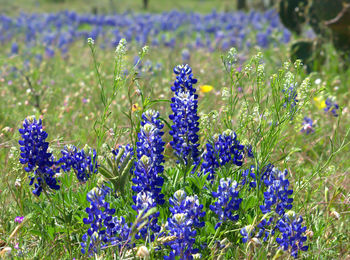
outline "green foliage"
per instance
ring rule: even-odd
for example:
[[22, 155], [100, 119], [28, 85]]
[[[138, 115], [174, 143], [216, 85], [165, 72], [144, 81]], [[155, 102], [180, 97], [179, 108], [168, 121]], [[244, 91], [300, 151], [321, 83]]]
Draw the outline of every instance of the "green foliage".
[[[108, 181], [118, 193], [109, 195], [106, 199], [116, 211], [116, 216], [124, 216], [128, 223], [133, 222], [133, 234], [147, 222], [145, 216], [137, 218], [132, 208], [130, 167], [135, 159], [129, 157], [121, 163], [122, 150], [117, 156], [117, 160], [113, 161], [108, 153], [103, 154], [105, 142], [108, 146], [108, 151], [122, 143], [136, 143], [141, 113], [151, 107], [160, 110], [165, 126], [165, 133], [169, 130], [168, 116], [172, 67], [182, 61], [179, 57], [180, 49], [169, 51], [162, 49], [150, 50], [149, 59], [163, 64], [163, 69], [156, 72], [145, 72], [140, 76], [132, 64], [133, 55], [139, 50], [131, 44], [127, 53], [118, 55], [100, 51], [95, 45], [90, 45], [93, 54], [92, 60], [87, 46], [75, 44], [70, 58], [64, 59], [58, 56], [36, 67], [32, 60], [28, 77], [35, 91], [25, 91], [31, 87], [25, 77], [13, 78], [7, 68], [0, 65], [9, 76], [1, 80], [3, 88], [0, 93], [2, 98], [0, 156], [2, 163], [0, 189], [0, 207], [4, 213], [0, 217], [0, 239], [13, 248], [18, 243], [21, 250], [13, 251], [14, 255], [21, 253], [28, 259], [56, 257], [63, 259], [82, 258], [80, 251], [81, 235], [87, 231], [82, 219], [88, 217], [84, 209], [90, 205], [86, 200], [87, 193], [95, 187]], [[227, 55], [217, 51], [209, 55], [200, 51], [194, 53], [191, 62], [200, 85], [210, 83], [215, 89], [208, 93], [199, 93], [199, 110], [205, 127], [200, 136], [202, 145], [214, 134], [229, 128], [235, 131], [244, 144], [251, 144], [256, 157], [247, 160], [241, 168], [231, 165], [219, 168], [213, 185], [209, 185], [203, 176], [188, 174], [184, 182], [184, 171], [176, 165], [171, 149], [167, 146], [163, 190], [167, 201], [178, 189], [183, 189], [190, 195], [197, 194], [207, 213], [203, 229], [198, 230], [197, 247], [206, 242], [208, 246], [203, 252], [203, 258], [209, 259], [274, 258], [281, 253], [272, 242], [260, 247], [241, 243], [240, 228], [246, 225], [255, 225], [264, 217], [258, 209], [264, 191], [253, 192], [247, 187], [239, 194], [243, 200], [239, 212], [242, 217], [237, 223], [226, 222], [218, 231], [214, 229], [217, 220], [209, 208], [212, 201], [211, 193], [217, 189], [219, 179], [230, 177], [241, 181], [241, 171], [251, 165], [264, 167], [269, 161], [281, 168], [288, 168], [291, 176], [290, 181], [295, 191], [294, 209], [304, 216], [308, 230], [309, 251], [302, 256], [309, 259], [340, 258], [349, 250], [349, 208], [348, 204], [349, 134], [349, 72], [339, 70], [339, 62], [333, 46], [325, 44], [328, 55], [320, 72], [305, 75], [300, 62], [293, 58], [293, 62], [281, 63], [286, 59], [286, 48], [282, 46], [261, 52], [252, 50], [249, 55], [253, 57], [244, 62], [238, 60], [243, 56], [232, 50]], [[20, 152], [18, 146], [20, 122], [29, 114], [44, 115], [44, 123], [54, 155], [58, 157], [63, 145], [69, 143], [90, 145], [99, 149], [99, 173], [83, 185], [77, 181], [73, 171], [57, 176], [62, 187], [60, 191], [35, 198], [29, 188], [27, 175], [18, 162]], [[314, 99], [324, 99], [332, 95], [336, 97], [342, 111], [337, 119], [325, 113]], [[111, 248], [95, 257], [110, 258], [131, 258], [136, 252]], [[303, 116], [312, 117], [317, 123], [314, 134], [306, 135], [299, 133]], [[145, 245], [154, 259], [159, 259], [166, 250], [160, 252], [155, 249], [164, 242], [157, 240], [153, 243], [133, 240], [138, 246]], [[285, 103], [288, 96], [282, 90], [291, 85], [295, 85], [299, 101], [295, 108]], [[170, 214], [168, 201], [159, 211], [161, 224], [165, 223]], [[23, 63], [18, 55], [9, 62], [18, 66]], [[15, 216], [25, 216], [21, 225], [14, 222]], [[127, 78], [122, 74], [123, 68], [129, 68], [131, 72]], [[40, 97], [40, 110], [35, 101], [35, 95]], [[216, 241], [222, 241], [223, 248], [217, 246]], [[8, 85], [8, 79], [13, 80], [13, 85]], [[85, 104], [81, 98], [90, 99]], [[165, 135], [165, 141], [169, 141], [170, 137]]]

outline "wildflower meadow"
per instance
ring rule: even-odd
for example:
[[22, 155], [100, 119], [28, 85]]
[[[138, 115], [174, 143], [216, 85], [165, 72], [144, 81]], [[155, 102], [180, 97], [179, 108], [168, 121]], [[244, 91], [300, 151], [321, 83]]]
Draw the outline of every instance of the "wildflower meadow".
[[267, 7], [251, 0], [245, 9], [237, 10], [234, 1], [205, 0], [169, 1], [152, 0], [144, 2], [146, 10], [142, 9], [142, 1], [67, 1], [57, 0], [27, 1], [17, 0], [0, 6], [0, 259], [275, 259], [350, 259], [350, 182], [349, 178], [350, 132], [349, 100], [350, 72], [346, 55], [341, 55], [332, 42], [323, 42], [324, 58], [306, 66], [303, 59], [290, 56], [293, 41], [303, 39], [314, 41], [316, 35], [312, 27], [307, 26], [298, 34], [285, 27], [281, 20], [277, 0]]

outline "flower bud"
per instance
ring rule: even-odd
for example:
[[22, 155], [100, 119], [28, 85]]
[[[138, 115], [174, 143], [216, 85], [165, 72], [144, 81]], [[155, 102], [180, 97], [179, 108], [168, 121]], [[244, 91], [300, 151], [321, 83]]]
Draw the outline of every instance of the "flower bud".
[[330, 214], [330, 216], [331, 216], [337, 220], [339, 220], [340, 219], [340, 215], [337, 211], [333, 210], [332, 210]]
[[310, 239], [312, 239], [312, 238], [314, 234], [312, 230], [307, 230], [306, 232], [306, 236]]
[[257, 238], [255, 237], [251, 239], [252, 242], [255, 247], [261, 246], [262, 244], [260, 240]]
[[179, 190], [174, 193], [174, 196], [179, 202], [180, 205], [181, 203], [186, 197], [187, 196], [185, 191], [183, 190]]
[[15, 187], [17, 188], [21, 187], [21, 179], [19, 178], [17, 178], [15, 182]]
[[136, 256], [141, 258], [144, 259], [148, 259], [150, 258], [150, 254], [146, 246], [140, 246], [138, 249], [137, 254], [136, 252]]

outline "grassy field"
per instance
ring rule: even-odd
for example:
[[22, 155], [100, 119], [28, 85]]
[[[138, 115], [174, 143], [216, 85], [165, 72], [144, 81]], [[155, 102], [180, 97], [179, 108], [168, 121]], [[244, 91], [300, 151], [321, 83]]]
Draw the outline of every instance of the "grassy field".
[[[284, 176], [275, 178], [269, 166], [270, 162], [281, 171], [288, 170], [288, 182], [283, 189], [294, 191], [287, 198], [294, 198], [292, 211], [303, 217], [302, 225], [307, 229], [296, 240], [296, 247], [309, 246], [306, 252], [299, 252], [299, 257], [307, 259], [349, 259], [350, 211], [349, 149], [350, 138], [349, 95], [350, 71], [341, 69], [339, 56], [332, 45], [326, 45], [327, 57], [321, 71], [307, 74], [303, 66], [289, 62], [289, 45], [275, 41], [264, 48], [245, 45], [235, 54], [226, 50], [199, 48], [189, 49], [190, 57], [184, 60], [184, 51], [192, 36], [178, 39], [176, 47], [150, 46], [147, 52], [134, 40], [127, 43], [127, 51], [100, 46], [98, 38], [93, 45], [81, 40], [71, 43], [66, 53], [54, 47], [55, 55], [50, 57], [45, 45], [30, 44], [22, 36], [16, 39], [20, 52], [10, 55], [14, 40], [2, 42], [0, 56], [0, 210], [0, 257], [19, 259], [84, 259], [89, 256], [104, 259], [137, 259], [140, 255], [148, 259], [162, 259], [164, 255], [171, 255], [176, 244], [170, 244], [182, 234], [171, 219], [181, 222], [186, 214], [188, 230], [196, 231], [195, 242], [182, 240], [189, 255], [196, 255], [196, 247], [205, 259], [292, 259], [293, 248], [283, 251], [275, 239], [283, 234], [280, 221], [298, 220], [284, 203], [286, 215], [277, 213], [277, 206], [273, 203], [271, 212], [263, 213], [260, 206], [267, 204], [268, 179], [280, 188]], [[60, 184], [59, 191], [44, 184], [40, 197], [33, 194], [34, 185], [29, 187], [29, 178], [34, 172], [26, 172], [19, 160], [22, 156], [18, 141], [23, 139], [18, 130], [23, 128], [23, 120], [30, 115], [43, 119], [43, 130], [48, 133], [49, 150], [55, 157], [55, 161], [63, 158], [65, 146], [74, 144], [80, 152], [84, 147], [86, 164], [91, 165], [92, 148], [96, 150], [99, 168], [83, 166], [83, 173], [92, 176], [82, 181], [77, 179], [79, 171], [75, 168], [64, 170], [67, 160], [47, 167], [53, 170], [62, 167], [54, 177]], [[178, 95], [170, 90], [176, 78], [172, 68], [185, 62], [191, 66], [198, 97], [200, 166], [191, 174], [191, 164], [183, 162], [192, 156], [177, 158], [170, 144], [172, 140], [171, 98]], [[135, 186], [139, 187], [135, 178], [147, 161], [142, 155], [164, 159], [164, 172], [153, 166], [164, 181], [161, 190], [165, 200], [164, 204], [157, 203], [157, 214], [149, 208], [150, 216], [144, 217], [144, 212], [131, 206], [137, 205]], [[231, 161], [224, 165], [222, 151], [219, 166], [213, 169], [215, 177], [212, 182], [202, 172], [210, 144], [224, 137], [227, 129], [234, 131], [244, 148], [242, 153], [235, 151], [235, 156], [243, 155], [242, 166]], [[66, 9], [90, 13], [96, 1], [66, 1], [62, 3], [49, 3], [45, 1], [0, 1], [0, 13], [15, 15], [21, 12], [54, 12]], [[222, 219], [210, 206], [219, 201], [211, 194], [221, 187], [220, 178], [230, 178], [238, 183], [234, 190], [242, 200], [231, 213], [240, 215], [238, 220]], [[219, 11], [232, 10], [232, 1], [172, 1], [150, 0], [150, 12], [168, 11], [175, 8], [184, 11], [209, 12], [214, 8]], [[192, 204], [192, 211], [181, 211], [182, 216], [170, 200], [179, 189], [184, 191], [189, 195], [196, 195], [206, 214], [199, 217], [201, 210]], [[136, 13], [143, 12], [140, 1], [101, 1], [98, 8], [99, 13], [123, 12], [129, 9]], [[104, 234], [88, 233], [91, 224], [86, 220], [94, 204], [100, 211], [94, 217], [113, 215], [114, 219], [96, 224], [98, 231], [110, 231], [117, 242], [101, 240]], [[130, 175], [127, 165], [118, 164], [110, 151], [130, 143], [136, 155], [120, 159], [134, 166]], [[164, 129], [147, 130], [147, 120], [141, 115], [149, 109], [158, 110]], [[161, 136], [165, 148], [159, 152], [149, 152], [140, 132], [156, 140]], [[265, 240], [257, 235], [258, 223], [271, 217], [275, 219], [264, 229], [271, 235]], [[339, 105], [339, 109], [325, 111], [329, 99]], [[150, 223], [155, 219], [164, 234], [156, 233]], [[255, 40], [257, 29], [249, 29], [246, 38]], [[143, 225], [147, 226], [145, 237], [135, 238]], [[242, 244], [243, 228], [248, 228], [247, 242]], [[102, 197], [109, 205], [94, 201], [92, 196]], [[103, 184], [113, 190], [103, 197]], [[202, 228], [192, 223], [197, 218], [205, 223]], [[277, 201], [281, 201], [285, 190], [279, 190]], [[114, 167], [113, 176], [107, 176], [110, 165]], [[313, 124], [305, 124], [304, 117], [312, 118]], [[251, 145], [254, 158], [249, 157], [247, 150]], [[105, 210], [109, 207], [116, 209], [112, 215]], [[120, 217], [124, 217], [127, 227], [119, 222]], [[108, 221], [112, 221], [114, 230], [108, 229]], [[247, 170], [256, 174], [244, 177]], [[135, 66], [135, 56], [142, 59]], [[290, 225], [293, 234], [297, 232], [295, 226]], [[89, 239], [84, 242], [83, 237], [87, 232]], [[219, 228], [214, 228], [219, 221], [223, 222]], [[299, 240], [305, 235], [307, 242]], [[34, 148], [27, 144], [27, 151]], [[167, 37], [174, 32], [166, 31]], [[42, 53], [41, 60], [35, 55]], [[92, 240], [90, 252], [87, 247]], [[126, 239], [121, 232], [127, 232]], [[249, 186], [254, 181], [256, 186]]]
[[[137, 12], [146, 12], [143, 8], [143, 2], [140, 0], [130, 0], [126, 1], [122, 0], [101, 0], [97, 2], [93, 0], [71, 0], [61, 1], [35, 0], [21, 1], [23, 0], [16, 1], [0, 0], [0, 11], [4, 13], [10, 13], [17, 14], [22, 11], [27, 12], [53, 12], [65, 10], [71, 10], [83, 13], [89, 13], [95, 10], [99, 13], [110, 13], [130, 11]], [[200, 12], [209, 12], [214, 9], [218, 11], [230, 11], [235, 10], [236, 6], [235, 1], [229, 0], [181, 0], [177, 1], [169, 0], [150, 0], [147, 12], [158, 12], [169, 11], [176, 9], [189, 12], [193, 11]]]

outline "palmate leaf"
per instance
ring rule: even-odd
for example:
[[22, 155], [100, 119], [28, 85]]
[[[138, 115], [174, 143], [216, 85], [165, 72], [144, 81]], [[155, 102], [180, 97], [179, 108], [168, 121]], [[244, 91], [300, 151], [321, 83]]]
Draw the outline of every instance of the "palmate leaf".
[[112, 155], [107, 157], [104, 164], [99, 167], [99, 172], [105, 177], [107, 181], [111, 182], [114, 187], [115, 191], [123, 195], [130, 171], [133, 164], [133, 158], [130, 153], [122, 160], [121, 159], [125, 152], [125, 149], [121, 147], [116, 157]]

